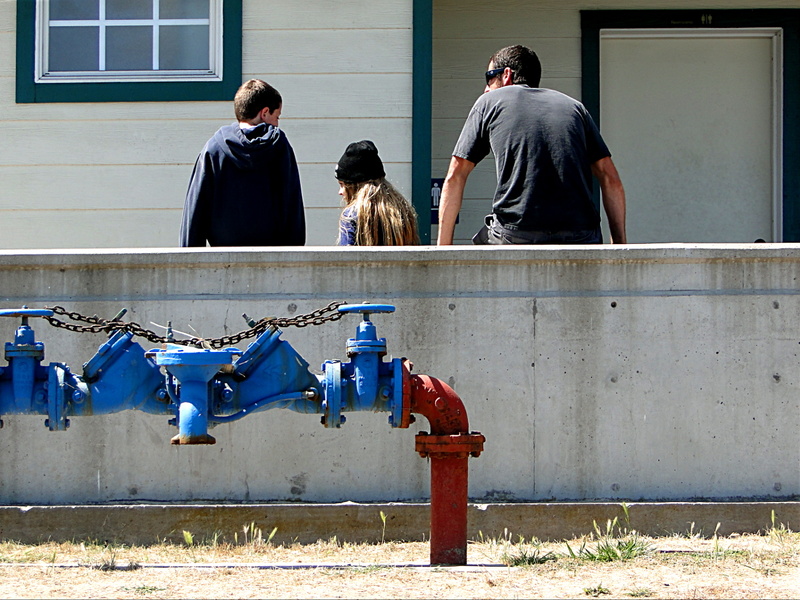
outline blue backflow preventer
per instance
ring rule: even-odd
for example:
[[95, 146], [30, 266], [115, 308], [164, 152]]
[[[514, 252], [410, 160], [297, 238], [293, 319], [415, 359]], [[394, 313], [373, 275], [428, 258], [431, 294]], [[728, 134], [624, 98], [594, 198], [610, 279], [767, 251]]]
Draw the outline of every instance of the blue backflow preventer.
[[379, 338], [371, 314], [395, 312], [394, 305], [368, 304], [340, 305], [337, 311], [362, 315], [355, 337], [346, 342], [347, 361], [329, 360], [323, 363], [321, 376], [310, 372], [308, 363], [281, 336], [281, 330], [272, 324], [243, 351], [237, 348], [205, 349], [170, 343], [147, 351], [133, 340], [133, 332], [116, 330], [87, 363], [79, 376], [63, 363], [40, 364], [44, 357], [44, 344], [36, 340], [29, 319], [53, 317], [52, 309], [0, 309], [0, 316], [22, 319], [13, 340], [5, 344], [6, 366], [0, 368], [0, 415], [43, 415], [50, 431], [67, 430], [70, 418], [106, 414], [132, 409], [170, 416], [170, 423], [178, 428], [172, 444], [214, 444], [209, 430], [218, 425], [232, 422], [254, 413], [275, 408], [320, 414], [323, 426], [338, 429], [345, 421], [345, 412], [363, 411], [388, 412], [391, 427], [408, 427], [408, 405], [403, 392], [408, 370], [401, 358], [384, 360], [388, 350], [385, 338]]

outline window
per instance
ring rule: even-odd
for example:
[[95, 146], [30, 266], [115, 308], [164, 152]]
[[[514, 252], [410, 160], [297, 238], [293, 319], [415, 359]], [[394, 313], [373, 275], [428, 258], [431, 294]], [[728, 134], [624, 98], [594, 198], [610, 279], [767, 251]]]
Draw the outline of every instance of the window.
[[17, 102], [77, 102], [171, 100], [230, 100], [241, 82], [241, 0], [59, 0], [19, 0], [17, 19]]
[[152, 0], [133, 2], [129, 0], [39, 0], [37, 14], [37, 36], [41, 41], [37, 63], [36, 82], [89, 81], [100, 77], [118, 80], [157, 79], [162, 80], [183, 78], [221, 80], [221, 48], [219, 32], [221, 0]]

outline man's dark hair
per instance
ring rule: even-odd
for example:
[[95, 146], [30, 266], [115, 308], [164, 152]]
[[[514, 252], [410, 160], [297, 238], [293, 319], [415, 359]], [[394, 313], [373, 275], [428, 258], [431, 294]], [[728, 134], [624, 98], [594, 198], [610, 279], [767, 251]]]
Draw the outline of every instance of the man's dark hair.
[[490, 63], [497, 69], [502, 68], [510, 68], [514, 74], [512, 80], [514, 84], [526, 84], [532, 87], [539, 87], [542, 70], [540, 60], [534, 51], [522, 45], [516, 45], [503, 48], [494, 53], [490, 59]]
[[262, 80], [255, 79], [251, 79], [242, 84], [235, 95], [234, 104], [235, 116], [238, 121], [248, 121], [256, 117], [261, 110], [266, 107], [272, 112], [278, 109], [282, 104], [282, 98], [279, 92], [274, 88]]

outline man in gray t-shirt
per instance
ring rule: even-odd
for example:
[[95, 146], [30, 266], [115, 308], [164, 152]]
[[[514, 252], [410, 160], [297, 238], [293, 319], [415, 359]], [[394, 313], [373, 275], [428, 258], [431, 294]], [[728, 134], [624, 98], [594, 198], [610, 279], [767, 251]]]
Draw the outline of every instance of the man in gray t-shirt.
[[485, 93], [473, 106], [455, 148], [441, 197], [438, 245], [451, 244], [457, 215], [462, 203], [464, 187], [471, 171], [491, 150], [496, 157], [497, 185], [491, 215], [487, 216], [486, 225], [473, 239], [477, 244], [527, 244], [602, 243], [599, 215], [592, 200], [592, 174], [599, 180], [613, 243], [626, 243], [624, 190], [608, 149], [590, 115], [581, 103], [559, 92], [538, 87], [541, 74], [541, 66], [534, 52], [522, 46], [511, 46], [498, 51], [490, 60]]

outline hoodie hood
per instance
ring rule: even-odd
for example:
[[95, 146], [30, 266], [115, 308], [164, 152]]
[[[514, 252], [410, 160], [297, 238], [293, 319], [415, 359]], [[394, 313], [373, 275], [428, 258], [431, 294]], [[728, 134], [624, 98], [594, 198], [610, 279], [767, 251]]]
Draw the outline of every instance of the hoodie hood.
[[284, 135], [280, 129], [274, 126], [263, 123], [248, 131], [243, 131], [237, 122], [233, 124], [220, 128], [213, 137], [213, 141], [240, 169], [251, 170], [259, 168], [272, 157], [275, 151], [283, 143]]

